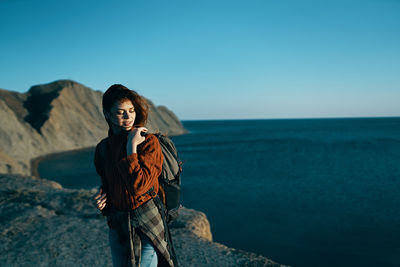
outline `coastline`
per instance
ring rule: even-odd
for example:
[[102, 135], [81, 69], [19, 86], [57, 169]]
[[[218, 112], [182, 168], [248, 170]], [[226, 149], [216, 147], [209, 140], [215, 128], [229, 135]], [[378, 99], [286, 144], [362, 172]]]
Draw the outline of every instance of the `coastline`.
[[[93, 203], [93, 199], [96, 189], [74, 189], [64, 188], [52, 179], [56, 175], [48, 175], [50, 179], [42, 178], [39, 172], [39, 165], [43, 160], [65, 154], [91, 150], [106, 135], [108, 128], [101, 106], [103, 93], [92, 89], [72, 80], [57, 80], [50, 83], [32, 86], [26, 93], [17, 93], [3, 89], [0, 101], [0, 113], [4, 120], [0, 128], [1, 137], [0, 166], [0, 195], [1, 203], [0, 216], [2, 220], [0, 235], [3, 242], [0, 243], [0, 263], [7, 266], [73, 266], [77, 264], [87, 266], [111, 266], [107, 233], [107, 223]], [[196, 227], [200, 227], [198, 232], [203, 233], [210, 231], [209, 223], [204, 213], [184, 208], [189, 216], [183, 216], [175, 227], [177, 241], [183, 266], [280, 266], [267, 258], [249, 253], [250, 257], [245, 253], [225, 247], [195, 233]], [[149, 107], [148, 128], [150, 132], [158, 129], [173, 136], [188, 133], [174, 113], [163, 106], [156, 106], [148, 99]]]
[[79, 148], [75, 149], [58, 152], [50, 153], [39, 156], [31, 159], [30, 163], [31, 165], [31, 175], [38, 178], [41, 178], [38, 169], [40, 162], [48, 158], [50, 158], [56, 156], [67, 155], [65, 154], [84, 152], [89, 151], [95, 149], [95, 146], [91, 146], [89, 147]]

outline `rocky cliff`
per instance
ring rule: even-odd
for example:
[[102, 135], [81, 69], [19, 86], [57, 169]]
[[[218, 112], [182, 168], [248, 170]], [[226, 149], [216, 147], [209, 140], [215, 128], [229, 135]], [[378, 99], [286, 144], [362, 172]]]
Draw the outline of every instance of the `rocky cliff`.
[[[111, 266], [111, 256], [108, 243], [107, 226], [105, 219], [94, 206], [92, 199], [95, 191], [64, 189], [58, 184], [48, 180], [16, 175], [0, 174], [0, 201], [1, 205], [0, 218], [0, 266]], [[179, 219], [171, 225], [172, 236], [180, 265], [189, 267], [216, 266], [220, 267], [237, 266], [281, 266], [266, 258], [255, 254], [233, 249], [211, 241], [210, 226], [205, 214], [191, 209], [183, 208]]]
[[[107, 136], [108, 126], [104, 119], [101, 106], [102, 92], [93, 90], [79, 83], [69, 80], [59, 80], [51, 83], [33, 86], [25, 93], [19, 93], [0, 89], [0, 173], [15, 173], [27, 175], [31, 173], [31, 159], [47, 154], [86, 147], [95, 146], [99, 140]], [[164, 106], [156, 107], [152, 102], [148, 100], [150, 108], [149, 117], [147, 126], [150, 131], [159, 131], [174, 135], [182, 134], [186, 131], [176, 116]]]
[[[108, 243], [106, 222], [91, 201], [95, 191], [65, 189], [55, 182], [35, 177], [18, 175], [31, 173], [31, 159], [47, 154], [93, 146], [107, 135], [107, 125], [102, 115], [101, 104], [102, 93], [91, 89], [73, 81], [62, 80], [47, 84], [34, 86], [26, 93], [18, 93], [0, 89], [0, 206], [0, 266], [111, 266], [111, 257]], [[262, 256], [230, 248], [212, 241], [209, 223], [204, 213], [183, 207], [180, 217], [171, 227], [173, 239], [181, 266], [281, 266]], [[171, 135], [181, 134], [186, 132], [177, 117], [165, 107], [157, 107], [149, 101], [150, 109], [148, 127], [150, 131], [160, 130]]]

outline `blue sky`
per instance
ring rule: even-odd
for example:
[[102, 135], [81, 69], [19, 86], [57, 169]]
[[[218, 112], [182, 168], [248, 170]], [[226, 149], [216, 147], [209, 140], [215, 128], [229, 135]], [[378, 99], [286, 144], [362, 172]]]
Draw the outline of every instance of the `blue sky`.
[[104, 91], [112, 84], [121, 83], [149, 98], [157, 105], [166, 105], [182, 119], [302, 118], [315, 117], [400, 116], [400, 0], [350, 0], [344, 1], [246, 0], [122, 1], [46, 1], [0, 0], [0, 88], [21, 92], [25, 92], [33, 85], [46, 83], [59, 79], [72, 79], [94, 89]]

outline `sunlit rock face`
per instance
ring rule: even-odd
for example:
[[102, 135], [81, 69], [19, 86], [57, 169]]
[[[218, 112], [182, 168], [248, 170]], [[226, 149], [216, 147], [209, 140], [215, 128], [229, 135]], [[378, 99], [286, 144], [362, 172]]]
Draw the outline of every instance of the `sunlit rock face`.
[[[69, 80], [60, 80], [47, 84], [32, 86], [27, 93], [19, 93], [0, 89], [0, 173], [31, 174], [31, 159], [46, 154], [94, 146], [102, 139], [107, 136], [108, 127], [103, 115], [101, 104], [103, 92], [96, 91], [76, 82]], [[179, 135], [187, 132], [177, 117], [165, 107], [156, 107], [149, 99], [149, 117], [147, 126], [150, 131], [159, 131], [173, 135]]]

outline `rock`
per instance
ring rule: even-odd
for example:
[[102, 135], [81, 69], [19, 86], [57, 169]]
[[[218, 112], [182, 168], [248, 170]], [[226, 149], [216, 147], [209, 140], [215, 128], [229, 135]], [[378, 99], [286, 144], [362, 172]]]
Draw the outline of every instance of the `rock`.
[[22, 173], [26, 174], [30, 173], [30, 159], [38, 155], [39, 152], [35, 150], [35, 146], [40, 147], [43, 141], [39, 134], [34, 130], [25, 122], [20, 120], [17, 116], [1, 98], [0, 100], [0, 116], [2, 119], [0, 126], [0, 172], [5, 173]]
[[[0, 127], [0, 173], [15, 173], [27, 175], [32, 173], [31, 160], [40, 156], [53, 153], [95, 146], [100, 140], [107, 136], [108, 126], [103, 116], [101, 104], [102, 100], [102, 92], [93, 90], [79, 83], [69, 80], [59, 80], [47, 84], [32, 86], [27, 93], [19, 93], [0, 89], [0, 116], [2, 120]], [[182, 134], [187, 132], [174, 114], [165, 107], [156, 107], [149, 99], [149, 116], [147, 126], [151, 132], [158, 131], [172, 135]]]
[[[95, 207], [92, 201], [94, 190], [79, 190], [65, 189], [56, 183], [46, 180], [27, 176], [0, 174], [0, 202], [2, 206], [0, 213], [1, 224], [0, 229], [0, 266], [111, 266], [111, 256], [108, 244], [108, 228], [105, 219]], [[181, 266], [217, 266], [221, 267], [230, 266], [282, 266], [255, 254], [229, 248], [223, 245], [211, 242], [210, 226], [205, 214], [191, 209], [183, 208], [180, 217], [171, 227], [173, 240]]]
[[208, 241], [212, 241], [212, 236], [209, 222], [205, 214], [201, 212], [191, 209], [185, 208], [180, 210], [179, 216], [171, 225], [171, 229], [180, 229], [180, 233], [185, 232], [193, 234], [198, 237], [199, 237]]

